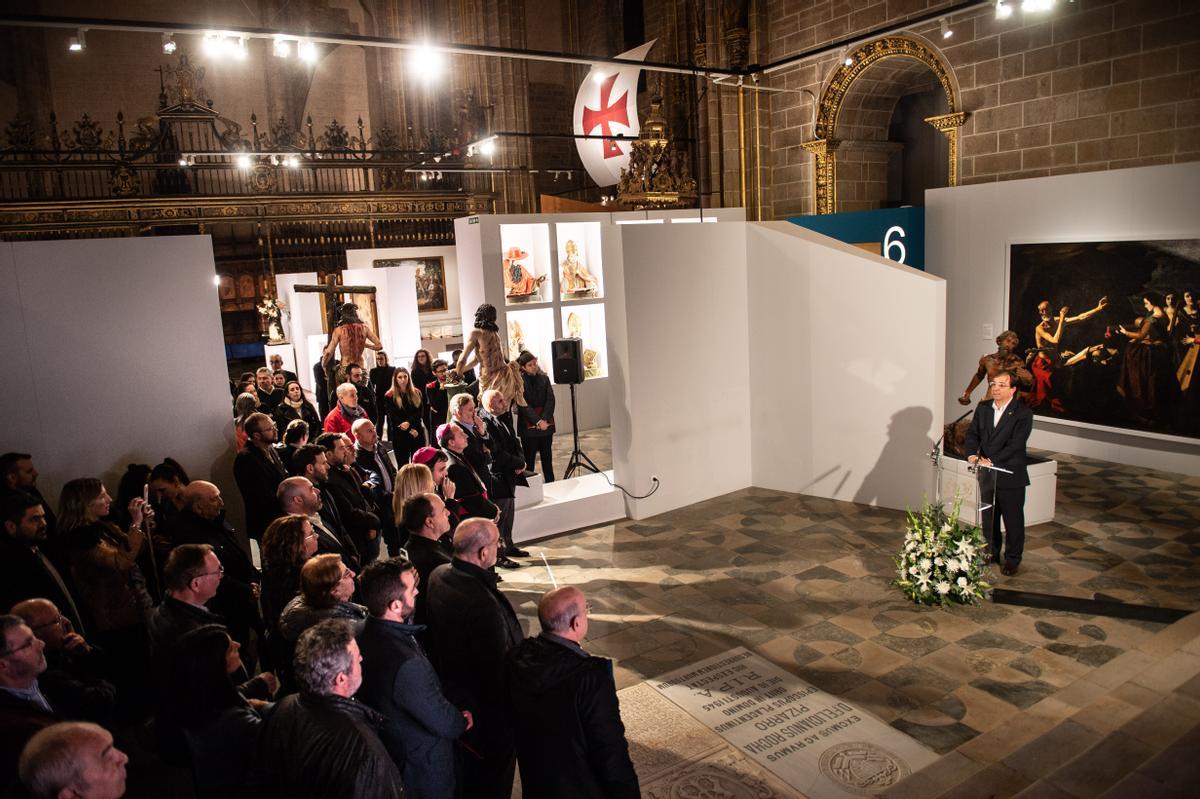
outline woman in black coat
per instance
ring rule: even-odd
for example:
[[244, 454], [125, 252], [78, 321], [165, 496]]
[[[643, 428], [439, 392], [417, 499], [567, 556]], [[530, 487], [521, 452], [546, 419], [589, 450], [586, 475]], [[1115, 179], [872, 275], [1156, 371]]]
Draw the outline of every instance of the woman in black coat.
[[322, 422], [315, 408], [304, 397], [302, 388], [297, 381], [289, 381], [286, 386], [284, 398], [275, 409], [273, 414], [277, 429], [282, 433], [292, 420], [300, 419], [308, 423], [310, 434], [322, 429]]
[[425, 386], [434, 380], [433, 365], [433, 360], [428, 350], [420, 349], [415, 353], [409, 369], [411, 382], [419, 391], [423, 391]]
[[168, 713], [171, 727], [182, 732], [191, 763], [198, 799], [221, 799], [239, 795], [254, 753], [263, 723], [263, 712], [271, 706], [260, 700], [249, 700], [240, 693], [232, 677], [242, 672], [239, 644], [231, 639], [223, 626], [213, 624], [199, 627], [183, 635], [178, 642], [178, 657], [174, 659], [174, 688]]
[[422, 392], [412, 381], [408, 370], [399, 366], [393, 374], [391, 388], [386, 392], [383, 403], [387, 419], [389, 440], [393, 445], [397, 464], [402, 465], [408, 463], [413, 452], [424, 446], [426, 442], [423, 418], [425, 411]]

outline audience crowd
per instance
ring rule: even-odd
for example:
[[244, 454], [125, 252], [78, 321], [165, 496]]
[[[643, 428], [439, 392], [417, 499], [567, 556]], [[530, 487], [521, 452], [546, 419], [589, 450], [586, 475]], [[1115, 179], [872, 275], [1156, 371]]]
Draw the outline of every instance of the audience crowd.
[[549, 480], [553, 396], [533, 357], [522, 353], [522, 366], [540, 404], [515, 420], [501, 395], [446, 383], [446, 364], [421, 350], [409, 367], [346, 367], [347, 382], [332, 387], [323, 419], [279, 361], [234, 384], [237, 451], [233, 474], [245, 512], [245, 530], [230, 525], [219, 485], [189, 476], [177, 461], [129, 466], [113, 499], [99, 478], [68, 479], [55, 503], [40, 492], [33, 454], [9, 451], [0, 464], [0, 797], [194, 796], [199, 797], [510, 797], [518, 764], [525, 797], [637, 797], [639, 790], [619, 714], [611, 662], [583, 650], [589, 607], [581, 591], [567, 586], [545, 594], [537, 608], [541, 633], [528, 639], [495, 571], [528, 556], [512, 542], [515, 491], [532, 472], [535, 446]]

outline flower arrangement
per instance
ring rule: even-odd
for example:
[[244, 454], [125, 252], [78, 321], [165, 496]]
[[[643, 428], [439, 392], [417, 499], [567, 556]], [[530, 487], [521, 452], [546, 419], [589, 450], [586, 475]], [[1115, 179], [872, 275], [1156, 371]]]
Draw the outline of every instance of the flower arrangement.
[[927, 502], [918, 512], [908, 511], [904, 548], [897, 559], [898, 577], [894, 583], [913, 602], [928, 605], [968, 604], [977, 602], [991, 586], [984, 580], [988, 559], [988, 546], [980, 527], [966, 525], [960, 521], [961, 498], [957, 498], [949, 514], [943, 507]]

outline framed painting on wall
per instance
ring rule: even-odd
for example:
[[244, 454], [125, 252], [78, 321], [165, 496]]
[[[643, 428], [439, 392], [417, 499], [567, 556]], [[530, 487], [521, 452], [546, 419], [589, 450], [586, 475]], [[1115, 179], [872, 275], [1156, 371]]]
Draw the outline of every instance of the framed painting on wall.
[[448, 311], [448, 303], [443, 256], [428, 256], [424, 257], [397, 259], [382, 259], [373, 261], [373, 268], [380, 268], [411, 265], [416, 266], [416, 288], [418, 312], [423, 314]]
[[1012, 244], [1009, 251], [1008, 327], [1020, 336], [1020, 350], [1035, 380], [1028, 401], [1035, 414], [1050, 420], [1152, 435], [1200, 439], [1200, 374], [1195, 374], [1200, 344], [1200, 239]]

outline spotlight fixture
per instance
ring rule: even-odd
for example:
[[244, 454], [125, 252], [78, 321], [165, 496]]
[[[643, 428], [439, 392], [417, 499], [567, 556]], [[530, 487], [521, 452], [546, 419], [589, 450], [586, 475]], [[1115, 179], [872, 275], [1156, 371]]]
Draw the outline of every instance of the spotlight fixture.
[[281, 58], [287, 58], [291, 56], [292, 52], [292, 42], [286, 38], [278, 35], [274, 40], [273, 49], [274, 56]]
[[432, 158], [435, 162], [436, 163], [440, 163], [442, 156], [440, 155], [436, 155]]
[[245, 37], [239, 36], [229, 38], [231, 45], [231, 52], [233, 57], [238, 60], [245, 60], [247, 56], [247, 42]]
[[849, 51], [849, 47], [842, 49], [839, 59], [846, 67], [850, 67], [854, 65], [854, 60]]
[[214, 286], [219, 287], [220, 285], [221, 279], [220, 275], [214, 275], [213, 278], [213, 282]]
[[283, 163], [287, 168], [295, 169], [299, 167], [300, 163], [298, 157], [292, 155], [284, 158]]
[[947, 19], [944, 17], [940, 19], [940, 25], [941, 35], [944, 40], [953, 37], [953, 32], [949, 26]]
[[280, 162], [278, 155], [272, 154], [269, 159], [271, 164], [274, 166], [278, 166]]
[[426, 82], [431, 81], [441, 73], [444, 67], [444, 58], [442, 53], [427, 42], [409, 51], [409, 67]]
[[186, 156], [181, 156], [178, 161], [178, 165], [182, 167], [188, 166], [188, 160]]
[[490, 157], [495, 153], [495, 145], [494, 138], [489, 138], [480, 144], [479, 152], [484, 155]]
[[436, 174], [437, 181], [438, 180], [442, 180], [443, 178], [443, 174], [440, 170]]
[[247, 170], [251, 168], [252, 162], [250, 156], [245, 154], [237, 156], [236, 164], [239, 169]]
[[606, 73], [598, 69], [593, 72], [593, 80], [597, 83], [602, 83], [609, 77]]
[[319, 54], [315, 43], [309, 40], [301, 40], [297, 46], [297, 53], [301, 60], [310, 63], [316, 63], [319, 58]]
[[1055, 0], [1023, 0], [1022, 5], [1022, 11], [1027, 13], [1030, 12], [1040, 12], [1051, 11]]
[[68, 50], [72, 52], [83, 52], [86, 48], [86, 29], [82, 28], [77, 30], [77, 35], [69, 38]]
[[205, 55], [212, 56], [216, 56], [220, 54], [222, 42], [222, 38], [221, 34], [214, 32], [205, 33], [202, 45], [202, 50]]
[[170, 55], [175, 54], [178, 45], [174, 42], [172, 33], [167, 32], [162, 34], [161, 39], [161, 45], [163, 54]]
[[1012, 6], [1006, 4], [1005, 0], [997, 0], [995, 10], [995, 18], [998, 20], [1004, 20], [1009, 18], [1012, 16], [1013, 10]]

